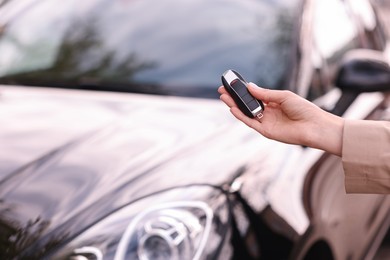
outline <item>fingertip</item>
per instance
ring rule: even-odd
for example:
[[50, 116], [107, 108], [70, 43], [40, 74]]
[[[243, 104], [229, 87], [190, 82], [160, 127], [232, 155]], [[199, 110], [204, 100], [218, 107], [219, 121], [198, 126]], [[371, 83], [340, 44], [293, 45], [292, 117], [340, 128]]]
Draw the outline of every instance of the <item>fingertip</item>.
[[220, 86], [218, 89], [218, 93], [222, 94], [226, 93], [225, 92], [224, 86]]
[[256, 84], [252, 82], [249, 82], [248, 85], [253, 88], [258, 88], [260, 87]]
[[258, 91], [256, 92], [261, 91], [267, 90], [266, 88], [259, 86], [256, 84], [252, 82], [249, 82], [248, 84], [248, 88], [253, 90], [254, 91]]
[[260, 87], [254, 83], [253, 82], [249, 82], [251, 83], [248, 83], [248, 89], [251, 94], [256, 98], [262, 100], [263, 100], [267, 89]]

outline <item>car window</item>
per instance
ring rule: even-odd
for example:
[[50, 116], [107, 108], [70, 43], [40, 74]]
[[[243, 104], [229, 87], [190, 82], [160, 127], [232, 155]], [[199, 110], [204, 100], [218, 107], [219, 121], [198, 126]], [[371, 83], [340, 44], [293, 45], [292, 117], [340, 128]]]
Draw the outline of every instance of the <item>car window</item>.
[[294, 27], [298, 20], [300, 4], [298, 0], [290, 1], [254, 1], [208, 0], [190, 1], [168, 0], [161, 1], [143, 0], [114, 0], [20, 1], [12, 0], [0, 8], [0, 75], [2, 83], [35, 84], [70, 87], [95, 86], [105, 90], [131, 91], [172, 94], [196, 95], [193, 89], [214, 91], [220, 84], [220, 75], [227, 69], [235, 69], [249, 80], [271, 88], [279, 88], [286, 80], [291, 60], [296, 32]]
[[334, 87], [332, 83], [334, 76], [345, 53], [353, 49], [360, 47], [360, 42], [358, 28], [350, 10], [345, 2], [340, 0], [329, 0], [325, 1], [316, 1], [313, 5], [312, 25], [313, 25], [311, 58], [314, 68], [308, 95], [308, 99], [313, 100], [322, 96]]
[[[357, 35], [358, 35], [357, 29], [347, 11], [345, 4], [339, 0], [328, 0], [326, 1], [317, 1], [314, 10], [314, 35], [315, 43], [322, 56], [330, 63], [334, 60], [340, 60], [339, 56], [346, 52], [347, 50], [358, 47]], [[337, 37], [333, 37], [336, 32]]]

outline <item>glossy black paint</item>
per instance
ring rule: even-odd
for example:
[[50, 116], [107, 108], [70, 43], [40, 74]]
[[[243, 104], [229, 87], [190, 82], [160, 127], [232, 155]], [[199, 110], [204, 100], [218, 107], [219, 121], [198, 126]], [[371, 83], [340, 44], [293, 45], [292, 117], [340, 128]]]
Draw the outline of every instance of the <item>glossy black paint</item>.
[[[3, 226], [9, 230], [7, 237], [15, 237], [14, 241], [3, 243], [4, 248], [14, 248], [13, 253], [26, 251], [35, 253], [37, 248], [45, 248], [53, 246], [84, 230], [99, 219], [123, 205], [165, 189], [202, 183], [219, 186], [234, 179], [236, 173], [235, 169], [245, 165], [249, 157], [256, 157], [256, 161], [269, 157], [265, 151], [273, 144], [268, 141], [258, 140], [257, 136], [237, 123], [227, 114], [221, 103], [212, 101], [190, 101], [171, 98], [169, 103], [160, 98], [154, 98], [149, 107], [140, 110], [142, 103], [152, 101], [148, 96], [126, 96], [87, 93], [73, 98], [73, 93], [64, 91], [31, 91], [20, 89], [24, 93], [21, 97], [3, 89], [2, 96], [2, 110], [8, 114], [13, 115], [2, 130], [1, 139], [4, 150], [15, 155], [12, 160], [1, 163], [2, 182], [0, 188], [2, 200], [1, 207]], [[229, 132], [236, 137], [227, 143], [225, 137]], [[149, 111], [154, 111], [153, 117], [144, 117]], [[22, 126], [28, 121], [30, 125], [28, 129]], [[30, 111], [27, 117], [23, 117], [24, 111]], [[40, 145], [35, 142], [41, 142], [43, 136], [45, 142]], [[243, 152], [249, 156], [240, 159]], [[80, 103], [80, 96], [84, 96], [85, 100]], [[19, 104], [26, 108], [19, 111]], [[70, 107], [63, 111], [64, 106]]]

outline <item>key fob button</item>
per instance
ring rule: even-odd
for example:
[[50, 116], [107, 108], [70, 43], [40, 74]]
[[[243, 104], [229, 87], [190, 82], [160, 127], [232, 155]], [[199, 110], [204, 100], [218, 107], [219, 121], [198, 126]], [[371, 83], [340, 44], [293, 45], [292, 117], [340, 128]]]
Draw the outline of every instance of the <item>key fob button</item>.
[[242, 97], [243, 101], [247, 104], [248, 104], [253, 101], [255, 101], [255, 99], [248, 93], [247, 93], [243, 96]]
[[239, 80], [237, 80], [231, 84], [232, 88], [236, 91], [238, 95], [242, 96], [247, 94], [247, 89], [245, 85]]
[[258, 100], [257, 102], [254, 98], [252, 101], [248, 103], [248, 105], [249, 109], [253, 111], [254, 110], [259, 107], [259, 105]]

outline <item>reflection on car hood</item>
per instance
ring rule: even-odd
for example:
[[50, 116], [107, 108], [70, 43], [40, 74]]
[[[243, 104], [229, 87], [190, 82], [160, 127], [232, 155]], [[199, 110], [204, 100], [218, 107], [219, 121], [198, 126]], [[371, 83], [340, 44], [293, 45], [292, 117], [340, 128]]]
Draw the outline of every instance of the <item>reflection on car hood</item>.
[[[13, 229], [22, 228], [27, 233], [34, 233], [36, 237], [63, 231], [72, 234], [113, 209], [137, 198], [165, 188], [196, 183], [220, 184], [233, 179], [234, 173], [252, 158], [260, 163], [270, 155], [267, 151], [273, 143], [263, 138], [234, 119], [220, 101], [124, 94], [115, 94], [59, 90], [12, 88], [0, 88], [0, 141], [2, 148], [0, 152], [0, 190], [1, 198], [0, 211], [1, 225], [11, 225]], [[272, 172], [272, 168], [268, 168], [267, 172]]]

